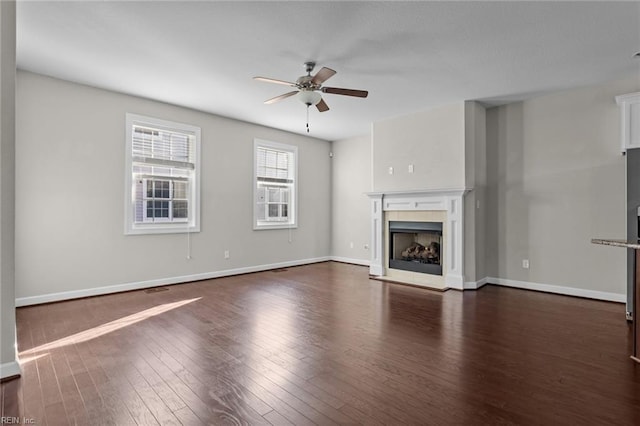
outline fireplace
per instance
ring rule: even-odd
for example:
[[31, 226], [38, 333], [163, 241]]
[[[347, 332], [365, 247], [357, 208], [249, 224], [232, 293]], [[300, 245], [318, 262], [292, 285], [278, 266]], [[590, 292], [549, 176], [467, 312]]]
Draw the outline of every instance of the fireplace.
[[442, 222], [389, 221], [389, 268], [442, 276], [442, 256], [441, 252], [443, 228]]
[[[374, 192], [366, 194], [371, 198], [371, 252], [370, 275], [381, 279], [443, 290], [449, 288], [464, 289], [463, 267], [464, 261], [463, 255], [464, 249], [463, 221], [464, 217], [463, 200], [466, 189], [437, 189], [431, 190]], [[437, 250], [439, 244], [439, 266], [433, 255]], [[430, 253], [424, 253], [430, 245], [432, 247]]]

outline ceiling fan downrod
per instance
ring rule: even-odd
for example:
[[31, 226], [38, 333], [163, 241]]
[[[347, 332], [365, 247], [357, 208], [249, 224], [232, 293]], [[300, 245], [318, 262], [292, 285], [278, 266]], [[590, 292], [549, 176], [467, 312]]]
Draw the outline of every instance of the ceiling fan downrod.
[[311, 73], [315, 67], [316, 63], [312, 61], [309, 61], [304, 63], [306, 72], [308, 76], [311, 76]]

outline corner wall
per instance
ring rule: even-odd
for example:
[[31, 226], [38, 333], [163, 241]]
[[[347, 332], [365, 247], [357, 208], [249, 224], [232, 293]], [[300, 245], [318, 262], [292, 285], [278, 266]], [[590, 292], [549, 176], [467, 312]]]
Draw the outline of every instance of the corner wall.
[[[556, 93], [487, 110], [487, 268], [487, 275], [496, 278], [500, 284], [619, 301], [626, 301], [626, 250], [590, 244], [591, 238], [626, 238], [625, 161], [620, 151], [620, 114], [614, 99], [616, 95], [637, 91], [640, 87], [638, 78], [634, 77], [601, 85]], [[522, 259], [530, 260], [530, 269], [522, 268]]]
[[359, 264], [368, 265], [371, 257], [370, 244], [371, 233], [370, 226], [370, 200], [365, 194], [371, 191], [371, 135], [360, 136], [332, 142], [332, 184], [331, 188], [332, 200], [332, 246], [331, 250], [332, 258], [336, 260]]
[[[330, 252], [330, 142], [298, 135], [119, 93], [107, 91], [21, 71], [18, 75], [16, 171], [16, 295], [19, 305], [104, 292], [204, 278], [328, 259]], [[201, 232], [192, 234], [124, 235], [125, 116], [128, 112], [199, 126], [202, 132], [201, 181]], [[297, 145], [299, 150], [298, 192], [299, 200], [298, 229], [253, 231], [253, 138]], [[229, 250], [231, 259], [224, 259], [224, 250]]]
[[467, 101], [465, 105], [465, 188], [471, 190], [464, 196], [464, 234], [465, 238], [464, 271], [466, 286], [470, 288], [477, 288], [479, 281], [486, 277], [486, 228], [485, 224], [486, 216], [486, 184], [486, 117], [485, 108], [477, 102]]

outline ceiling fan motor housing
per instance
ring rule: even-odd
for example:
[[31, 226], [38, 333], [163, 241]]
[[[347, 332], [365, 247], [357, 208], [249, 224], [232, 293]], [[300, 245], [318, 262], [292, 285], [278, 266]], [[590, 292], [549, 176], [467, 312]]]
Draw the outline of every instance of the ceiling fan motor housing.
[[317, 90], [320, 88], [320, 84], [316, 84], [312, 81], [313, 77], [309, 75], [305, 76], [303, 76], [299, 77], [296, 81], [296, 86], [301, 90]]

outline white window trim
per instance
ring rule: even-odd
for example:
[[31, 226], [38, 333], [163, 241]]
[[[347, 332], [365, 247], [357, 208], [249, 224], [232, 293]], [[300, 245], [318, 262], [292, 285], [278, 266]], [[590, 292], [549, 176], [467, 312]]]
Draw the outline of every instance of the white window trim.
[[[135, 114], [127, 113], [125, 129], [126, 135], [125, 160], [125, 198], [124, 202], [125, 218], [124, 231], [125, 235], [180, 233], [200, 232], [200, 179], [201, 147], [201, 131], [200, 127]], [[132, 129], [134, 125], [147, 126], [155, 128], [189, 133], [195, 135], [195, 160], [194, 181], [190, 188], [192, 201], [189, 206], [190, 212], [190, 218], [183, 222], [167, 222], [135, 223], [135, 207], [134, 202], [135, 194], [134, 183], [132, 177], [133, 158], [132, 153], [133, 135]]]
[[[298, 227], [298, 147], [293, 145], [284, 144], [260, 139], [254, 139], [253, 160], [253, 230], [283, 229], [294, 229]], [[291, 220], [287, 222], [258, 223], [257, 186], [257, 151], [258, 147], [272, 148], [277, 150], [289, 152], [293, 154], [293, 189], [291, 192], [290, 208]]]

